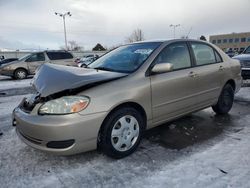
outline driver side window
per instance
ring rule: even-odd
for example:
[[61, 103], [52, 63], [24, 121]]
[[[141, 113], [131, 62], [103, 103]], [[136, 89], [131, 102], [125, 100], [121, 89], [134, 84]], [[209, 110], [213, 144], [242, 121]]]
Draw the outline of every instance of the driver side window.
[[169, 63], [173, 64], [173, 70], [176, 70], [191, 67], [191, 61], [189, 51], [186, 43], [184, 42], [178, 42], [169, 45], [163, 49], [155, 60], [157, 64], [162, 63]]
[[41, 61], [45, 61], [45, 57], [43, 53], [37, 53], [32, 55], [25, 61], [28, 62], [32, 62]]

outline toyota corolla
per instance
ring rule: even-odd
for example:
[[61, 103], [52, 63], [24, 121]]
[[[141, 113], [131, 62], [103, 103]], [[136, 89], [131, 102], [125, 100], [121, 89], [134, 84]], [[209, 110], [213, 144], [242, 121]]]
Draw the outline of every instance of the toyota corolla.
[[122, 158], [135, 151], [141, 140], [143, 131], [193, 112], [199, 110], [210, 107], [218, 114], [227, 114], [233, 105], [234, 95], [240, 88], [242, 79], [239, 61], [230, 58], [216, 46], [206, 42], [194, 40], [185, 40], [154, 41], [142, 42], [124, 45], [108, 53], [84, 68], [68, 67], [58, 65], [44, 64], [39, 70], [33, 80], [33, 85], [37, 91], [35, 95], [24, 99], [13, 112], [13, 122], [16, 126], [17, 135], [28, 145], [43, 151], [63, 155], [69, 155], [99, 148], [107, 155], [116, 158]]

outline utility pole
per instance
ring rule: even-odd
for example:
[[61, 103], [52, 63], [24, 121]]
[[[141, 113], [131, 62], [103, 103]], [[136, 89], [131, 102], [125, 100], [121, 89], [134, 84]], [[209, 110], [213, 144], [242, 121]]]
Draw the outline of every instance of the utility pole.
[[181, 24], [174, 25], [172, 24], [169, 26], [174, 28], [174, 40], [175, 38], [175, 33], [176, 27], [179, 27], [180, 25]]
[[64, 35], [65, 45], [65, 49], [68, 50], [67, 42], [66, 31], [65, 18], [68, 14], [68, 16], [72, 16], [73, 15], [69, 12], [63, 13], [65, 14], [55, 12], [55, 15], [57, 15], [63, 18], [64, 30]]

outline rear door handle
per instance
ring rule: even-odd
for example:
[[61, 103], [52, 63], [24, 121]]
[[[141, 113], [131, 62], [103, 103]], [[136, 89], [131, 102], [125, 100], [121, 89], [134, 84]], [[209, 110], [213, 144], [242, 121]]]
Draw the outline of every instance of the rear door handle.
[[189, 77], [197, 77], [198, 75], [198, 74], [192, 71], [189, 73]]
[[221, 71], [223, 71], [225, 68], [222, 66], [220, 66], [219, 69]]

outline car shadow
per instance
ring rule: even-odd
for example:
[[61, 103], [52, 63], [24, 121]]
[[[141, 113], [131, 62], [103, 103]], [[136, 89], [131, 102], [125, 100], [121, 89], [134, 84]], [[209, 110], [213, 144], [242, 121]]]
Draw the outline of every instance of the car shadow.
[[[11, 77], [7, 76], [0, 76], [0, 81], [20, 81], [22, 80], [15, 79]], [[32, 76], [28, 76], [27, 78], [21, 79], [24, 80], [31, 79], [34, 77]]]
[[150, 141], [158, 143], [166, 148], [180, 150], [189, 146], [196, 144], [198, 144], [216, 137], [229, 130], [235, 130], [236, 122], [235, 120], [239, 119], [239, 114], [234, 111], [230, 114], [226, 115], [217, 115], [210, 109], [205, 109], [207, 110], [200, 111], [186, 116], [179, 119], [160, 126], [152, 129], [145, 132], [144, 137]]

